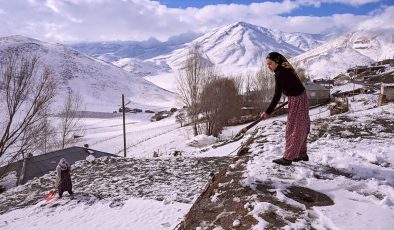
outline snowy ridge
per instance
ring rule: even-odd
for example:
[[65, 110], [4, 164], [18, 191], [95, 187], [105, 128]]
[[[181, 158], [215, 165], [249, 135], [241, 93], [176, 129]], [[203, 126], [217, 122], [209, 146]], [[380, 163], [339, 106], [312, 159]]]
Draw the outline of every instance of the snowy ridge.
[[60, 44], [52, 44], [46, 43], [33, 39], [20, 36], [12, 36], [0, 38], [0, 54], [3, 55], [5, 50], [10, 47], [17, 47], [23, 52], [35, 54], [40, 57], [40, 61], [54, 70], [56, 79], [59, 84], [59, 94], [57, 100], [61, 100], [62, 96], [69, 89], [77, 93], [81, 94], [87, 110], [112, 112], [117, 109], [121, 101], [121, 93], [125, 94], [126, 101], [131, 101], [130, 106], [146, 108], [172, 106], [173, 102], [173, 94], [151, 83], [112, 64], [92, 58], [75, 50]]
[[169, 66], [165, 63], [164, 62], [157, 64], [150, 61], [145, 61], [140, 59], [134, 58], [122, 58], [112, 63], [115, 65], [120, 67], [129, 72], [141, 77], [148, 76], [157, 75], [161, 73], [166, 73], [170, 71], [171, 70]]
[[268, 52], [277, 51], [283, 53], [285, 56], [290, 57], [300, 54], [309, 48], [322, 43], [315, 38], [323, 38], [316, 35], [310, 35], [299, 33], [292, 34], [283, 32], [276, 30], [272, 30], [243, 22], [238, 22], [226, 26], [215, 29], [192, 41], [183, 48], [174, 51], [170, 54], [157, 57], [151, 60], [158, 61], [165, 60], [173, 69], [177, 69], [181, 68], [183, 62], [187, 56], [189, 47], [196, 43], [200, 47], [202, 51], [213, 64], [226, 67], [230, 66], [242, 68], [255, 67], [260, 66]]
[[119, 60], [123, 58], [134, 58], [143, 60], [155, 57], [164, 54], [168, 53], [176, 49], [180, 48], [186, 43], [191, 41], [200, 35], [193, 32], [188, 32], [176, 36], [170, 37], [166, 42], [162, 42], [154, 38], [149, 39], [144, 41], [125, 41], [103, 42], [79, 43], [69, 45], [75, 49], [88, 55], [105, 61], [112, 62]]
[[294, 64], [306, 70], [306, 73], [314, 79], [323, 79], [334, 78], [339, 74], [345, 72], [349, 68], [359, 65], [368, 65], [378, 60], [381, 60], [387, 58], [392, 58], [392, 54], [394, 53], [394, 47], [392, 39], [392, 34], [394, 33], [394, 29], [382, 29], [378, 30], [370, 31], [363, 30], [352, 32], [330, 41], [325, 44], [308, 51], [291, 59]]
[[294, 46], [299, 48], [304, 51], [307, 51], [323, 44], [326, 42], [326, 36], [318, 34], [309, 34], [296, 32], [294, 33], [287, 33], [274, 29], [273, 32], [278, 41], [282, 40]]

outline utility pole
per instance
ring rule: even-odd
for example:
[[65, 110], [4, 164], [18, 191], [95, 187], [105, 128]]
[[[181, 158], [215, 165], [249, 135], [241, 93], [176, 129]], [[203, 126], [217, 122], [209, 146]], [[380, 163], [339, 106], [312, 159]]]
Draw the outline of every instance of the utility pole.
[[329, 96], [329, 102], [331, 102], [331, 87], [330, 74], [329, 76], [328, 80], [329, 78], [328, 82]]
[[124, 98], [124, 94], [122, 94], [122, 105], [123, 121], [123, 130], [124, 146], [124, 157], [126, 157], [126, 134], [125, 119], [125, 109]]
[[358, 71], [358, 67], [356, 65], [355, 74], [352, 79], [353, 81], [353, 96], [352, 101], [354, 101], [355, 89], [355, 79], [357, 75]]

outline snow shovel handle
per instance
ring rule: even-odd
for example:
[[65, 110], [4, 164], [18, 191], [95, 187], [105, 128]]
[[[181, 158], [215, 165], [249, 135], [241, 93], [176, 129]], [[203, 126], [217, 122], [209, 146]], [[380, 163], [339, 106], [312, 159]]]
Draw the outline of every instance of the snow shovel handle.
[[[258, 123], [262, 121], [263, 120], [261, 117], [246, 127], [241, 130], [237, 135], [243, 134], [247, 132], [247, 131]], [[281, 108], [288, 104], [288, 101], [285, 102], [281, 104], [276, 108], [273, 111], [273, 112], [277, 111]]]

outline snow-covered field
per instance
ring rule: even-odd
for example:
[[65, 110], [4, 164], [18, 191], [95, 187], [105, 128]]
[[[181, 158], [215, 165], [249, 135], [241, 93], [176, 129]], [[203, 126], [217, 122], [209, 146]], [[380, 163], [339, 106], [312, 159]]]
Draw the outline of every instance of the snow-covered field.
[[[97, 159], [91, 163], [87, 161], [78, 162], [73, 167], [73, 178], [76, 195], [72, 198], [67, 196], [47, 202], [41, 198], [53, 188], [54, 172], [0, 194], [0, 229], [106, 229], [115, 227], [119, 229], [173, 229], [189, 210], [193, 202], [209, 180], [209, 173], [227, 165], [230, 161], [228, 157], [254, 130], [249, 131], [241, 141], [229, 144], [219, 148], [210, 148], [213, 138], [198, 136], [193, 143], [190, 127], [181, 127], [175, 121], [174, 115], [157, 122], [149, 122], [150, 114], [130, 114], [126, 117], [127, 145], [127, 155], [130, 159], [117, 159], [107, 158]], [[393, 137], [394, 104], [375, 108], [377, 95], [356, 95], [354, 101], [349, 99], [350, 112], [330, 117], [327, 107], [314, 108], [310, 112], [313, 123], [309, 140], [309, 162], [296, 163], [288, 167], [274, 165], [271, 160], [281, 156], [284, 145], [284, 131], [286, 114], [260, 123], [257, 137], [251, 148], [251, 159], [244, 172], [245, 178], [242, 186], [252, 186], [256, 183], [268, 182], [272, 185], [278, 199], [303, 209], [294, 222], [288, 222], [286, 229], [305, 229], [307, 225], [317, 229], [389, 229], [394, 222], [394, 153]], [[122, 117], [111, 118], [84, 118], [86, 134], [78, 145], [89, 144], [91, 148], [111, 153], [122, 155]], [[307, 208], [283, 195], [286, 188], [293, 185], [307, 187], [328, 195], [335, 202], [333, 206]], [[270, 210], [285, 218], [290, 213], [272, 204], [255, 201], [253, 210], [248, 214], [258, 216], [259, 212]], [[221, 138], [231, 137], [245, 126], [226, 127]], [[258, 217], [258, 227], [267, 226], [267, 221]], [[176, 151], [181, 151], [182, 157], [176, 157], [172, 155]], [[158, 152], [159, 158], [152, 158], [154, 151]]]
[[33, 206], [1, 215], [0, 229], [14, 230], [29, 229], [33, 230], [52, 229], [66, 230], [71, 229], [99, 230], [102, 229], [145, 229], [149, 230], [166, 229], [172, 229], [187, 211], [191, 205], [175, 202], [166, 204], [160, 201], [137, 198], [131, 198], [120, 208], [109, 207], [108, 202], [95, 202], [92, 204], [86, 204], [75, 202], [71, 202], [64, 204], [57, 203], [57, 207], [40, 206], [46, 201], [43, 201]]
[[[174, 151], [181, 151], [184, 156], [226, 156], [228, 153], [219, 149], [211, 150], [209, 153], [205, 152], [206, 146], [213, 143], [206, 143], [198, 144], [198, 148], [187, 143], [193, 139], [192, 131], [190, 126], [180, 128], [180, 124], [176, 123], [174, 114], [168, 118], [154, 122], [149, 121], [152, 114], [139, 113], [141, 114], [127, 114], [126, 119], [126, 135], [127, 157], [140, 158], [151, 158], [156, 151], [160, 157], [171, 157]], [[123, 135], [122, 116], [111, 118], [86, 118], [82, 119], [85, 129], [84, 137], [75, 145], [83, 146], [86, 142], [90, 148], [106, 152], [123, 156]], [[222, 140], [236, 134], [244, 125], [239, 126], [226, 127], [221, 136]], [[234, 143], [229, 146], [235, 149], [238, 143]]]

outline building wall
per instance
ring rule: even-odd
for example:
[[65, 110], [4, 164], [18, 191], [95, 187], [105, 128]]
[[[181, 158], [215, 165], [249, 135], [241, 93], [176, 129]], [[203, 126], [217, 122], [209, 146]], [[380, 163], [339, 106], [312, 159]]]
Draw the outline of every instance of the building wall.
[[394, 86], [388, 86], [382, 85], [381, 88], [381, 94], [384, 95], [386, 100], [389, 101], [393, 101], [394, 99]]
[[315, 91], [313, 91], [307, 90], [307, 93], [309, 101], [309, 105], [312, 106], [323, 103], [328, 102], [330, 99], [330, 94], [329, 90]]

